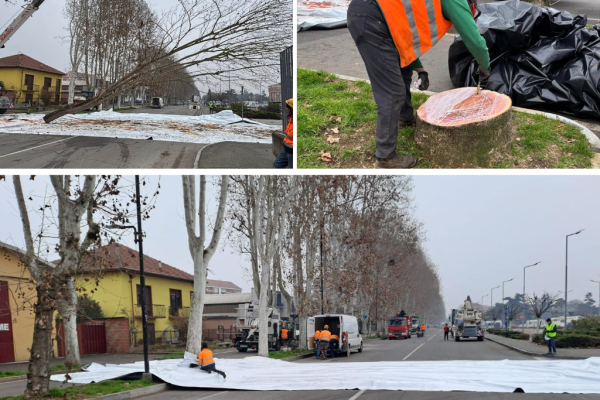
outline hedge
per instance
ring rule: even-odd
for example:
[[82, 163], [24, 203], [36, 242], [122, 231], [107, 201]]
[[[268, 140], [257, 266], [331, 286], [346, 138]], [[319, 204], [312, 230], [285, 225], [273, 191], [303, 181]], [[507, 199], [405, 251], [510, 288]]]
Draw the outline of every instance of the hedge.
[[[581, 348], [600, 347], [600, 336], [593, 336], [574, 333], [568, 334], [561, 334], [560, 330], [555, 340], [556, 348]], [[544, 338], [545, 334], [538, 334], [534, 336], [533, 342], [540, 344], [546, 345], [546, 342]]]

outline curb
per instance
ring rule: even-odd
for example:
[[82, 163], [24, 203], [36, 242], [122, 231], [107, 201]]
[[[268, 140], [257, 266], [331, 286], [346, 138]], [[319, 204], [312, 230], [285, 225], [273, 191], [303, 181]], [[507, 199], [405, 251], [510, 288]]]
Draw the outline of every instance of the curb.
[[[486, 334], [485, 339], [486, 339], [520, 353], [533, 356], [543, 357], [547, 357], [546, 354], [542, 353], [532, 352], [521, 349], [501, 342], [490, 338]], [[554, 356], [552, 357], [548, 357], [550, 359], [561, 359], [580, 360], [584, 360], [590, 357], [584, 357], [562, 356]]]
[[140, 397], [168, 390], [166, 382], [161, 384], [155, 385], [144, 388], [136, 389], [131, 390], [107, 395], [98, 397], [95, 399], [110, 400], [118, 400], [131, 399]]
[[[26, 380], [27, 379], [27, 375], [25, 374], [23, 375], [14, 376], [8, 377], [0, 378], [0, 383], [5, 383], [22, 380]], [[58, 371], [51, 372], [51, 376], [52, 375], [71, 373], [81, 372], [84, 370], [80, 369]]]
[[303, 359], [311, 357], [314, 357], [314, 353], [310, 353], [308, 354], [302, 355], [286, 358], [281, 360], [284, 361], [292, 362], [294, 361]]
[[[596, 153], [600, 153], [600, 139], [590, 129], [575, 121], [565, 117], [559, 116], [555, 114], [513, 106], [512, 109], [515, 111], [531, 114], [542, 115], [550, 119], [555, 119], [567, 124], [577, 127], [580, 131], [587, 139], [590, 144], [591, 150]], [[332, 73], [340, 79], [351, 81], [362, 81], [370, 84], [369, 80], [358, 78], [343, 75], [339, 75]], [[426, 91], [421, 91], [411, 87], [410, 89], [411, 93], [419, 93], [431, 96], [438, 94], [438, 92]], [[311, 69], [306, 69], [317, 73], [318, 71]]]
[[195, 159], [193, 169], [200, 169], [199, 166], [200, 158], [203, 151], [208, 148], [217, 144], [218, 143], [211, 143], [213, 144], [208, 144], [208, 145], [200, 149]]

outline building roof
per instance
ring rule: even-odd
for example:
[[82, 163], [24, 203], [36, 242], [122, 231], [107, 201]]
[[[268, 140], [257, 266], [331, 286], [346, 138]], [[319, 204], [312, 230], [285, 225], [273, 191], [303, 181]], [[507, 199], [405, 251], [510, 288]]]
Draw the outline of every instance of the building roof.
[[64, 75], [64, 72], [60, 71], [38, 61], [26, 55], [22, 54], [15, 55], [3, 58], [0, 58], [0, 68], [22, 68], [39, 71], [60, 75]]
[[[0, 249], [4, 249], [9, 251], [13, 253], [18, 256], [23, 256], [24, 258], [27, 254], [26, 251], [20, 248], [1, 241], [0, 242]], [[46, 261], [38, 257], [38, 262], [39, 262], [41, 266], [54, 268], [54, 264]]]
[[232, 289], [241, 290], [241, 288], [233, 283], [228, 281], [224, 281], [218, 280], [207, 279], [207, 286], [215, 287]]
[[[113, 243], [99, 248], [95, 250], [94, 255], [102, 260], [105, 264], [106, 271], [116, 270], [123, 271], [130, 271], [139, 273], [140, 269], [139, 262], [139, 253], [135, 250], [121, 244]], [[194, 281], [194, 276], [176, 268], [144, 254], [144, 273], [150, 275], [161, 276], [181, 280], [192, 282]]]
[[252, 293], [229, 293], [227, 294], [206, 294], [204, 298], [205, 302], [205, 305], [218, 304], [231, 304], [252, 303]]

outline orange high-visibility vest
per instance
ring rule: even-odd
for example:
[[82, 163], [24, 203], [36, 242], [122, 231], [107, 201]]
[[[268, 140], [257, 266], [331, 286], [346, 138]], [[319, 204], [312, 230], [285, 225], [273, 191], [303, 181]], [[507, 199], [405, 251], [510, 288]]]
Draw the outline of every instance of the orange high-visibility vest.
[[283, 330], [282, 328], [281, 338], [284, 339], [288, 339], [288, 330], [284, 328]]
[[320, 331], [316, 331], [315, 334], [315, 340], [319, 340], [320, 338]]
[[402, 67], [407, 67], [413, 62], [433, 47], [448, 31], [453, 24], [442, 16], [441, 0], [377, 0], [385, 18], [392, 37], [399, 53]]
[[422, 325], [421, 329], [424, 330], [426, 330], [426, 326], [424, 325]]
[[321, 331], [320, 338], [321, 341], [329, 342], [331, 338], [331, 333], [327, 330], [323, 330], [325, 331]]
[[288, 125], [286, 126], [285, 133], [284, 141], [293, 148], [293, 118], [290, 116], [288, 116]]
[[331, 340], [335, 339], [339, 341], [339, 336], [334, 334], [332, 335], [331, 336]]
[[198, 360], [201, 366], [205, 366], [214, 363], [213, 357], [213, 353], [207, 348], [205, 349], [204, 349], [199, 353]]

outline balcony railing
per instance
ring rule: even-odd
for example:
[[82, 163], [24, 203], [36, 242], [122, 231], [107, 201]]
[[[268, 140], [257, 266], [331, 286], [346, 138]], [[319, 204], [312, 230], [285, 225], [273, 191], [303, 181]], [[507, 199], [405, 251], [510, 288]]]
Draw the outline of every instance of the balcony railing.
[[57, 92], [57, 88], [52, 86], [44, 86], [43, 88], [42, 86], [42, 91], [47, 91], [52, 93], [56, 93]]
[[172, 317], [189, 317], [190, 315], [190, 307], [169, 307], [169, 316]]
[[[147, 306], [147, 314], [148, 318], [166, 318], [166, 305], [161, 305], [152, 304]], [[136, 304], [135, 311], [135, 318], [142, 318], [142, 307], [140, 304]]]
[[40, 85], [26, 85], [26, 84], [21, 87], [21, 91], [26, 92], [39, 92], [40, 90]]

